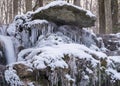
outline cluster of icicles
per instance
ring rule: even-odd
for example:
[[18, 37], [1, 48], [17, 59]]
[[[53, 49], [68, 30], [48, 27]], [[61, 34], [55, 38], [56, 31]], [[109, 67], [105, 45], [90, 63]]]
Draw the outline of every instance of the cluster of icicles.
[[[92, 43], [93, 45], [96, 43], [95, 36], [89, 32], [81, 28], [75, 26], [67, 25], [58, 26], [55, 24], [54, 23], [41, 20], [37, 20], [37, 24], [35, 20], [30, 22], [24, 23], [21, 27], [17, 28], [16, 26], [16, 31], [14, 35], [9, 34], [7, 34], [11, 36], [3, 35], [2, 35], [3, 33], [0, 33], [0, 42], [2, 45], [3, 49], [5, 53], [5, 56], [7, 60], [7, 65], [16, 61], [17, 55], [20, 51], [18, 48], [20, 48], [21, 45], [24, 48], [31, 48], [36, 46], [39, 42], [39, 37], [42, 36], [46, 37], [46, 39], [49, 35], [57, 33], [61, 33], [61, 34], [66, 36], [71, 39], [71, 41], [75, 43], [84, 44], [89, 47], [90, 47]], [[41, 78], [44, 80], [46, 80], [46, 76], [49, 76], [47, 80], [51, 80], [45, 83], [46, 86], [84, 86], [100, 86], [101, 84], [100, 78], [101, 74], [99, 67], [100, 68], [98, 65], [98, 69], [93, 68], [91, 67], [91, 63], [85, 59], [78, 60], [73, 57], [72, 57], [68, 59], [69, 69], [60, 69], [52, 71], [52, 72], [48, 70], [48, 71], [44, 72], [48, 75], [38, 75], [40, 74], [44, 74], [44, 73], [40, 73], [40, 70], [36, 76], [36, 81], [37, 79], [37, 77], [44, 76], [44, 77]], [[89, 68], [91, 68], [92, 72], [93, 73], [90, 73]], [[70, 74], [66, 74], [67, 71]], [[4, 33], [9, 33], [10, 32], [6, 32]], [[7, 28], [10, 29], [12, 28]], [[74, 81], [77, 80], [76, 82]], [[3, 32], [2, 30], [1, 32]], [[107, 81], [106, 82], [107, 84]]]

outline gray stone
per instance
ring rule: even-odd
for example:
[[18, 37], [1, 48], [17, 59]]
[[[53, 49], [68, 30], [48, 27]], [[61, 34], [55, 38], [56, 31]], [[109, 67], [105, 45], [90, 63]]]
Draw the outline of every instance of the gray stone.
[[89, 15], [89, 11], [81, 9], [79, 9], [79, 7], [74, 6], [66, 4], [62, 5], [63, 6], [58, 5], [52, 6], [46, 9], [41, 10], [32, 14], [32, 20], [39, 19], [43, 19], [54, 22], [55, 23], [59, 25], [73, 25], [81, 27], [89, 27], [94, 26], [94, 25], [96, 18], [95, 16], [91, 15]]

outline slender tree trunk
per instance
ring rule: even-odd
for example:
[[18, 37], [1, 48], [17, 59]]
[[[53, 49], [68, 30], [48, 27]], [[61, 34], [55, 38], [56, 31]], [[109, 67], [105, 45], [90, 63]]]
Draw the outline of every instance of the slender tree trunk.
[[39, 4], [38, 6], [40, 7], [43, 6], [43, 0], [38, 0]]
[[33, 8], [33, 11], [37, 9], [39, 7], [43, 6], [43, 0], [36, 0], [35, 5]]
[[26, 12], [29, 11], [33, 10], [32, 9], [32, 0], [25, 0]]
[[10, 0], [9, 3], [9, 23], [11, 23], [13, 19], [13, 14], [12, 16], [13, 12], [12, 10], [13, 6], [12, 1], [14, 0]]
[[74, 0], [74, 4], [78, 6], [80, 6], [80, 0]]
[[105, 15], [104, 4], [104, 0], [98, 0], [99, 10], [99, 33], [101, 34], [105, 34], [106, 30], [105, 32]]
[[92, 8], [93, 0], [91, 0], [90, 5], [90, 11], [92, 11]]
[[8, 13], [7, 10], [9, 9], [6, 9], [7, 5], [7, 1], [4, 0], [3, 2], [4, 8], [5, 9], [3, 9], [5, 14], [4, 17], [4, 23], [7, 24], [8, 17]]
[[111, 5], [111, 0], [103, 0], [105, 1], [104, 6], [105, 4], [105, 20], [106, 24], [105, 22], [106, 26], [105, 28], [106, 30], [107, 35], [108, 34], [112, 33], [112, 27], [113, 29], [112, 24], [112, 18]]
[[88, 0], [86, 0], [86, 9], [89, 10], [88, 5]]
[[13, 16], [16, 16], [18, 13], [18, 0], [13, 0]]
[[112, 16], [112, 20], [113, 30], [111, 31], [116, 32], [117, 31], [116, 28], [117, 30], [118, 18], [118, 0], [112, 0], [111, 4]]
[[0, 4], [1, 9], [0, 10], [0, 20], [1, 18], [0, 23], [1, 25], [3, 22], [3, 1], [1, 1]]

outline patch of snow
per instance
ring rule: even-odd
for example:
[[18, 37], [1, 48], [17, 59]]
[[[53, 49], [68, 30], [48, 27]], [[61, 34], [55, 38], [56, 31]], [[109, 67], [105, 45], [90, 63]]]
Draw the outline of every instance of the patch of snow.
[[5, 71], [5, 80], [6, 80], [9, 85], [10, 83], [10, 86], [22, 86], [23, 84], [20, 80], [20, 79], [16, 73], [17, 72], [13, 69], [12, 68], [11, 66], [9, 69]]
[[25, 23], [25, 25], [30, 25], [27, 27], [31, 27], [32, 25], [39, 24], [48, 23], [48, 21], [46, 20], [41, 20], [37, 19], [39, 20], [28, 21], [30, 22]]
[[30, 84], [29, 82], [27, 86], [35, 86], [33, 82], [30, 82]]
[[109, 56], [108, 58], [113, 61], [119, 63], [120, 63], [120, 56]]
[[90, 74], [94, 73], [93, 72], [91, 69], [87, 68], [86, 67], [86, 71]]
[[16, 27], [15, 23], [11, 23], [13, 24], [10, 24], [7, 30], [7, 32], [9, 35], [14, 36], [16, 32]]
[[114, 80], [120, 80], [120, 72], [118, 72], [115, 70], [111, 68], [109, 68], [105, 71], [110, 75], [112, 76], [110, 77]]
[[90, 16], [91, 17], [95, 17], [95, 15], [90, 12], [92, 11], [87, 10], [86, 15]]
[[75, 78], [74, 80], [69, 74], [66, 74], [65, 77], [69, 80], [67, 81], [71, 81], [75, 82]]
[[57, 34], [52, 34], [45, 36], [41, 35], [38, 40], [36, 47], [40, 47], [47, 46], [57, 45], [66, 43], [70, 44], [68, 43], [72, 43], [72, 40], [66, 36], [61, 33], [55, 33]]
[[102, 58], [106, 57], [106, 55], [100, 52], [93, 51], [83, 45], [77, 44], [73, 44], [73, 43], [71, 44], [62, 44], [58, 45], [46, 46], [38, 48], [30, 49], [26, 49], [20, 52], [18, 56], [18, 61], [27, 61], [25, 60], [29, 61], [29, 59], [32, 63], [30, 64], [33, 64], [35, 68], [40, 69], [44, 69], [48, 66], [51, 67], [52, 70], [58, 67], [59, 68], [68, 68], [68, 66], [66, 62], [64, 60], [64, 55], [68, 55], [70, 58], [71, 56], [75, 58], [76, 57], [80, 59], [84, 59], [89, 60], [91, 61], [93, 66], [96, 66], [98, 62], [97, 60], [92, 57], [92, 54], [96, 54], [95, 55], [99, 57], [97, 58]]

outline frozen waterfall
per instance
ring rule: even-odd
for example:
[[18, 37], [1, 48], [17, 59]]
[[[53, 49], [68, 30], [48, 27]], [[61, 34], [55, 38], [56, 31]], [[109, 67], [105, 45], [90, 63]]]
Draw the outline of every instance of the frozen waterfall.
[[4, 36], [0, 35], [0, 41], [2, 44], [4, 50], [2, 51], [5, 52], [5, 56], [7, 61], [7, 64], [9, 64], [16, 61], [14, 48], [13, 43], [11, 38], [7, 36]]

